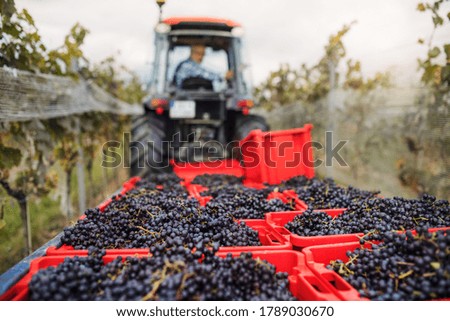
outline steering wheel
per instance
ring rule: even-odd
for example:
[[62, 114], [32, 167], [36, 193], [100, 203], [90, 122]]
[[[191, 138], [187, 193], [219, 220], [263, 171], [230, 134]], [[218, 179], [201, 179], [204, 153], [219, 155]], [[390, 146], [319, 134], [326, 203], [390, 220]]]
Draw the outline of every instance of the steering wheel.
[[199, 77], [191, 77], [184, 80], [183, 81], [181, 87], [182, 89], [191, 90], [202, 89], [209, 90], [213, 90], [213, 85], [212, 81]]

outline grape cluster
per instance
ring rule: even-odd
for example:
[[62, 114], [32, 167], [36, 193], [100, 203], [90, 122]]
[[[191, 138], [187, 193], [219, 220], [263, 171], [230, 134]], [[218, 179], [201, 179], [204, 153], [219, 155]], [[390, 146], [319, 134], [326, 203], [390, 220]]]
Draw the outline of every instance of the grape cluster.
[[161, 254], [154, 248], [152, 252], [159, 253], [150, 257], [128, 257], [124, 260], [119, 256], [105, 266], [102, 261], [103, 252], [92, 253], [87, 257], [79, 257], [67, 258], [60, 265], [41, 270], [33, 276], [29, 286], [31, 300], [284, 300], [295, 300], [289, 290], [288, 273], [276, 273], [275, 267], [266, 261], [258, 259], [253, 259], [251, 253], [242, 253], [236, 258], [229, 254], [223, 259], [214, 255], [215, 250], [209, 251], [200, 247], [194, 252], [181, 246], [176, 246]]
[[435, 196], [424, 195], [418, 199], [407, 199], [399, 197], [381, 199], [379, 198], [369, 199], [363, 202], [351, 204], [345, 212], [334, 220], [334, 224], [350, 233], [355, 233], [359, 232], [368, 233], [373, 230], [380, 232], [388, 232], [394, 230], [406, 230], [424, 226], [429, 227], [441, 227], [450, 226], [450, 209], [449, 202], [445, 200], [436, 200]]
[[331, 261], [328, 267], [343, 276], [354, 288], [358, 290], [361, 296], [374, 300], [426, 300], [450, 297], [450, 233], [446, 231], [440, 231], [433, 233], [429, 233], [426, 228], [419, 227], [417, 237], [408, 230], [405, 234], [387, 233], [383, 238], [383, 242], [378, 245], [373, 245], [371, 249], [357, 249], [352, 252], [346, 252], [349, 259], [345, 264], [342, 260]]
[[244, 177], [238, 177], [233, 175], [219, 174], [202, 174], [204, 175], [199, 175], [194, 178], [191, 183], [194, 184], [198, 184], [209, 188], [214, 187], [230, 185], [237, 185], [242, 184], [243, 178]]
[[344, 188], [337, 185], [334, 180], [329, 178], [322, 180], [315, 178], [309, 179], [304, 176], [296, 176], [280, 184], [280, 188], [294, 189], [298, 195], [299, 199], [303, 200], [308, 206], [317, 209], [346, 208], [355, 202], [373, 198], [379, 193], [379, 191], [373, 192], [358, 189], [351, 186]]
[[334, 229], [329, 227], [333, 225], [333, 220], [331, 216], [324, 212], [315, 212], [314, 213], [312, 209], [308, 209], [300, 215], [297, 215], [292, 221], [288, 222], [285, 226], [286, 229], [295, 234], [302, 236], [320, 236], [334, 234], [338, 234], [340, 232], [334, 233]]
[[152, 173], [147, 176], [136, 183], [136, 189], [149, 189], [151, 190], [156, 189], [157, 186], [163, 186], [164, 189], [175, 189], [179, 191], [185, 189], [179, 184], [183, 180], [173, 173]]
[[373, 239], [374, 235], [381, 234], [395, 230], [401, 230], [414, 229], [421, 226], [436, 227], [441, 227], [450, 226], [450, 209], [448, 201], [444, 200], [436, 200], [433, 196], [425, 195], [420, 199], [406, 199], [398, 197], [381, 199], [381, 198], [368, 199], [365, 201], [351, 204], [344, 213], [334, 218], [322, 212], [313, 212], [310, 208], [302, 214], [295, 217], [293, 221], [287, 223], [285, 227], [293, 233], [303, 236], [334, 235], [338, 234], [361, 233], [368, 234]]
[[193, 248], [195, 243], [202, 241], [206, 243], [218, 242], [222, 246], [261, 246], [257, 231], [250, 228], [244, 223], [235, 222], [230, 215], [211, 215], [201, 207], [196, 199], [188, 198], [186, 193], [181, 193], [175, 190], [155, 190], [135, 189], [124, 196], [114, 200], [102, 213], [98, 208], [86, 210], [86, 219], [80, 220], [73, 226], [65, 228], [61, 240], [61, 244], [70, 245], [77, 249], [86, 249], [91, 246], [107, 249], [134, 248], [148, 248], [154, 245], [167, 246], [168, 240], [177, 238], [186, 247]]
[[295, 205], [290, 203], [285, 204], [280, 199], [275, 199], [267, 200], [268, 195], [272, 191], [270, 188], [258, 189], [248, 188], [241, 185], [230, 185], [205, 192], [214, 197], [214, 198], [206, 204], [205, 211], [212, 215], [219, 216], [230, 215], [236, 219], [264, 219], [264, 214], [268, 212], [276, 212], [293, 210]]
[[50, 300], [54, 301], [73, 300], [91, 300], [98, 293], [102, 292], [101, 281], [105, 279], [105, 274], [101, 272], [103, 268], [103, 258], [105, 251], [94, 250], [88, 257], [66, 257], [63, 262], [58, 265], [39, 270], [32, 278], [29, 284], [29, 300]]

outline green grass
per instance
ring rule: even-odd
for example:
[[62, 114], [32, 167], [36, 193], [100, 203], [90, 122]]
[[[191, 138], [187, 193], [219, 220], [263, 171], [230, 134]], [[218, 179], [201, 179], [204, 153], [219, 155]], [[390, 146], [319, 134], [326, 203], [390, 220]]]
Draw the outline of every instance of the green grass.
[[[6, 224], [0, 231], [0, 255], [2, 259], [0, 261], [0, 272], [1, 274], [28, 254], [24, 250], [25, 244], [18, 204], [12, 199], [8, 197], [6, 199], [7, 205], [5, 206], [4, 217]], [[31, 226], [33, 250], [35, 250], [50, 239], [57, 235], [62, 229], [68, 223], [64, 217], [60, 214], [58, 202], [50, 199], [50, 197], [46, 197], [37, 202], [29, 202], [29, 207]], [[0, 194], [1, 198], [5, 197], [5, 194]]]
[[[51, 194], [40, 199], [29, 199], [29, 207], [31, 226], [33, 251], [37, 249], [62, 231], [64, 227], [73, 224], [82, 213], [78, 208], [78, 190], [76, 168], [72, 171], [71, 192], [71, 197], [74, 210], [74, 217], [70, 220], [65, 217], [61, 212], [59, 199], [53, 199]], [[7, 270], [27, 255], [25, 251], [25, 241], [22, 228], [22, 223], [20, 218], [19, 207], [16, 201], [10, 197], [0, 187], [0, 201], [4, 201], [4, 220], [7, 224], [0, 231], [0, 274]], [[85, 170], [87, 205], [89, 207], [93, 207], [97, 205], [110, 195], [116, 191], [127, 178], [128, 172], [125, 168], [106, 169], [106, 178], [101, 167], [101, 156], [100, 152], [94, 161], [92, 177], [93, 186], [89, 186], [88, 174]]]

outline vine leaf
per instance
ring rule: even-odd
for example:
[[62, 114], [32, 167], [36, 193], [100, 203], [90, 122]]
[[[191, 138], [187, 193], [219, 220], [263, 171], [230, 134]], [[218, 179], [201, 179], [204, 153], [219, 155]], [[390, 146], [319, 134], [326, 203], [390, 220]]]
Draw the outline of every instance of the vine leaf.
[[450, 44], [445, 44], [444, 47], [444, 51], [446, 55], [446, 59], [449, 60], [450, 60]]
[[432, 48], [428, 53], [428, 56], [431, 58], [437, 58], [435, 57], [439, 56], [440, 52], [441, 52], [439, 48], [437, 47]]
[[30, 25], [34, 25], [35, 23], [33, 19], [26, 9], [23, 9], [22, 13], [25, 19]]
[[16, 148], [13, 148], [5, 146], [0, 144], [0, 155], [3, 155], [0, 159], [0, 169], [9, 169], [11, 168], [19, 165], [22, 158], [22, 154], [20, 150]]

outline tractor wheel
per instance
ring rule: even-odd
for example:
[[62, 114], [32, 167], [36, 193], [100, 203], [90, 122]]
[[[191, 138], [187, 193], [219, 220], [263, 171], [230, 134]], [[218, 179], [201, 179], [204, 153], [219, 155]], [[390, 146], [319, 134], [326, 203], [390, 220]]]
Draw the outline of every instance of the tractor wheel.
[[245, 116], [241, 116], [237, 118], [235, 128], [235, 140], [241, 140], [247, 136], [252, 130], [256, 129], [260, 129], [263, 131], [268, 131], [270, 128], [266, 121], [263, 117], [256, 115], [249, 115]]
[[234, 143], [228, 151], [231, 158], [238, 159], [242, 159], [241, 153], [239, 147], [239, 141], [243, 139], [253, 130], [257, 129], [261, 129], [263, 131], [267, 131], [271, 129], [263, 117], [256, 115], [248, 115], [246, 116], [240, 115], [236, 120], [235, 128]]
[[163, 173], [170, 172], [171, 168], [168, 162], [168, 151], [166, 150], [167, 144], [163, 143], [166, 137], [165, 118], [159, 117], [152, 113], [147, 113], [141, 116], [137, 116], [132, 119], [132, 125], [130, 151], [131, 160], [130, 165], [130, 175], [144, 177], [150, 173]]

